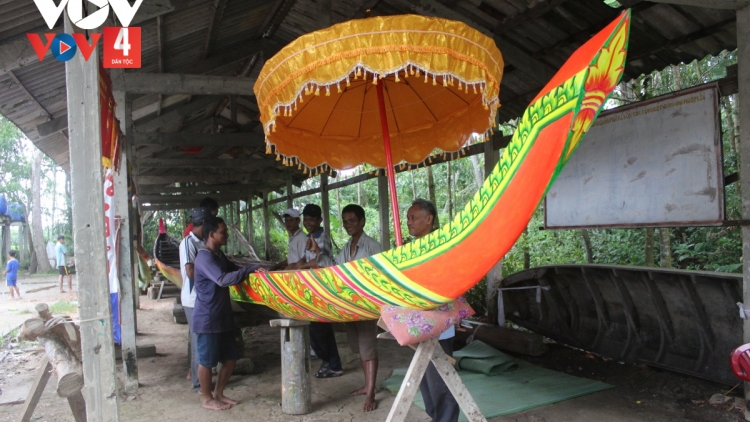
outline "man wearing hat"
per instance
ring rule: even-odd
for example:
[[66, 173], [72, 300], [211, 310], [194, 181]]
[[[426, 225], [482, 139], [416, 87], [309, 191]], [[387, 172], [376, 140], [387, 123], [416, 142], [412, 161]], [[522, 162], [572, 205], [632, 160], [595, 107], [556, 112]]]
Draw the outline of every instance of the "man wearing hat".
[[60, 292], [62, 293], [66, 292], [63, 290], [64, 282], [64, 277], [67, 276], [68, 278], [69, 291], [73, 291], [72, 282], [72, 275], [67, 267], [67, 249], [65, 245], [65, 235], [58, 235], [58, 241], [55, 247], [56, 260], [56, 264], [58, 269], [59, 276]]
[[181, 242], [179, 246], [180, 268], [183, 281], [181, 295], [181, 302], [187, 318], [189, 329], [188, 349], [190, 376], [193, 390], [200, 393], [200, 385], [198, 377], [198, 359], [196, 345], [196, 336], [193, 330], [193, 313], [196, 297], [196, 293], [194, 289], [194, 263], [198, 250], [204, 247], [203, 234], [203, 223], [205, 219], [212, 216], [211, 210], [204, 208], [196, 208], [191, 211], [190, 217], [192, 229]]
[[298, 268], [306, 262], [305, 256], [306, 236], [300, 227], [300, 215], [299, 211], [293, 208], [288, 208], [282, 215], [283, 222], [286, 230], [289, 236], [288, 249], [288, 255], [285, 268], [290, 270]]

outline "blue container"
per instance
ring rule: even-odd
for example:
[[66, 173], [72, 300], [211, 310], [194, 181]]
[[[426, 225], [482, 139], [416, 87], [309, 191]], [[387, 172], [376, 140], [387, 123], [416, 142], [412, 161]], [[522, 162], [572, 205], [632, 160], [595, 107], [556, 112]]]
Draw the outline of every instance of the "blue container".
[[7, 201], [4, 195], [0, 194], [0, 215], [6, 215], [7, 209]]
[[12, 221], [26, 221], [25, 211], [23, 205], [16, 203], [11, 203], [8, 207], [7, 213], [11, 218]]

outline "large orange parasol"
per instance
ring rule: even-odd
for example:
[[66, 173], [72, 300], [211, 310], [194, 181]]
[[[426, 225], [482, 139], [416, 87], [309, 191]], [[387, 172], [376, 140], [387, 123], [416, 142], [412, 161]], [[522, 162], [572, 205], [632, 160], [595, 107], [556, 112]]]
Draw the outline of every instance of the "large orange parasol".
[[397, 245], [402, 244], [393, 168], [399, 163], [420, 164], [437, 148], [450, 153], [458, 151], [470, 140], [472, 133], [485, 133], [493, 128], [503, 67], [502, 57], [493, 40], [461, 22], [411, 15], [400, 15], [350, 21], [304, 35], [285, 47], [265, 64], [254, 87], [266, 135], [267, 152], [276, 154], [288, 165], [294, 165], [314, 173], [329, 168], [344, 170], [364, 163], [387, 169]]

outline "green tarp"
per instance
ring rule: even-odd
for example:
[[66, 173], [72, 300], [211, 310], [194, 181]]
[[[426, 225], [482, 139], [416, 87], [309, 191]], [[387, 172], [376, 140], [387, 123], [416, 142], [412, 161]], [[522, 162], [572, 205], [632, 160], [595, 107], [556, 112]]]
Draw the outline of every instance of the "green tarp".
[[[475, 341], [454, 355], [462, 368], [471, 367], [481, 372], [472, 372], [461, 368], [458, 372], [470, 393], [486, 418], [511, 414], [581, 396], [614, 387], [605, 383], [577, 377], [535, 366], [522, 360], [516, 360], [483, 343]], [[406, 374], [407, 369], [395, 369], [390, 378], [383, 382], [383, 386], [396, 395]], [[413, 401], [415, 405], [424, 410], [424, 403], [419, 392]], [[467, 421], [466, 417], [462, 413], [459, 421]], [[488, 356], [483, 359], [476, 356]], [[484, 373], [496, 374], [490, 376]]]

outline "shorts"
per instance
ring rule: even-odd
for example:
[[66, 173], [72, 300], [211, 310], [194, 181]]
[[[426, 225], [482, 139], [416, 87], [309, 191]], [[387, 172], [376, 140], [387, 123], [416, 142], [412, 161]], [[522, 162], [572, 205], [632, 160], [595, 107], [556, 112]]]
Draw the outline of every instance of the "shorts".
[[6, 285], [9, 287], [16, 287], [17, 285], [17, 280], [6, 279]]
[[209, 368], [216, 367], [219, 362], [223, 362], [229, 360], [238, 360], [241, 356], [235, 338], [234, 332], [211, 333], [196, 333], [197, 343], [198, 362], [202, 366]]
[[68, 266], [58, 266], [58, 269], [59, 275], [63, 276], [70, 275], [70, 273], [67, 267]]
[[348, 342], [353, 353], [359, 354], [361, 360], [366, 361], [377, 359], [378, 355], [377, 344], [377, 339], [378, 329], [376, 320], [368, 320], [366, 321], [360, 321], [343, 323], [346, 329]]

